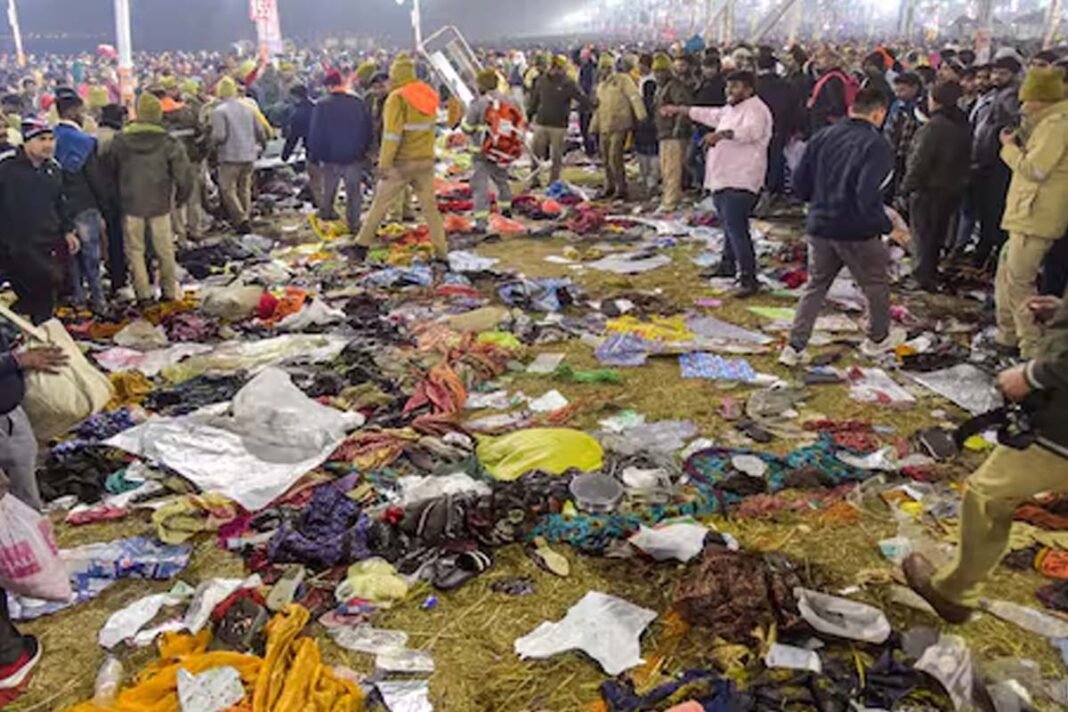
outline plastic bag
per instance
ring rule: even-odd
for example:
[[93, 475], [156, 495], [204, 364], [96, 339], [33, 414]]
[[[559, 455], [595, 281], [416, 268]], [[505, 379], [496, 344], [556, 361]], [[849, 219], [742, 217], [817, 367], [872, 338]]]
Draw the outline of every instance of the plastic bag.
[[53, 601], [69, 601], [73, 594], [67, 571], [59, 556], [50, 521], [9, 493], [0, 500], [0, 588], [15, 594]]
[[241, 321], [251, 316], [256, 308], [264, 292], [264, 288], [256, 286], [232, 285], [230, 286], [206, 290], [203, 301], [202, 310], [206, 315], [223, 319], [229, 321]]
[[512, 481], [533, 470], [539, 470], [552, 474], [560, 474], [572, 468], [587, 472], [599, 470], [603, 463], [603, 451], [599, 443], [589, 435], [581, 431], [568, 429], [526, 429], [495, 438], [486, 438], [480, 441], [476, 451], [479, 460], [497, 480]]
[[115, 393], [109, 379], [90, 364], [60, 322], [53, 318], [39, 327], [33, 326], [4, 307], [0, 307], [0, 314], [13, 323], [36, 343], [52, 345], [61, 349], [69, 359], [69, 363], [54, 374], [35, 371], [25, 374], [25, 395], [22, 405], [32, 425], [35, 437], [43, 442], [59, 436], [90, 416], [103, 410]]
[[798, 587], [794, 591], [799, 611], [806, 621], [818, 632], [844, 638], [877, 644], [882, 644], [890, 637], [891, 627], [883, 612], [871, 606], [847, 599], [832, 596]]

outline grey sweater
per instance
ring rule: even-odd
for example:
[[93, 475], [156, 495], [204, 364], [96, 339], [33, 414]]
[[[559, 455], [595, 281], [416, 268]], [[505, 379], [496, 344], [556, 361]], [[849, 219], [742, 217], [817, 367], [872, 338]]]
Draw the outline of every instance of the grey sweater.
[[254, 109], [247, 104], [244, 99], [234, 97], [223, 101], [212, 112], [212, 137], [218, 151], [218, 162], [223, 163], [253, 163], [259, 155], [259, 145], [266, 140], [265, 132], [257, 119]]

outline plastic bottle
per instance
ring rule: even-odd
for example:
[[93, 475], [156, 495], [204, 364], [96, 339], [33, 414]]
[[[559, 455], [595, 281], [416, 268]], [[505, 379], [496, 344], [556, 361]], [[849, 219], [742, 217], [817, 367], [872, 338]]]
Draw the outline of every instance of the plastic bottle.
[[93, 704], [99, 707], [109, 707], [114, 705], [121, 685], [124, 671], [121, 661], [115, 657], [109, 655], [99, 670], [95, 683]]

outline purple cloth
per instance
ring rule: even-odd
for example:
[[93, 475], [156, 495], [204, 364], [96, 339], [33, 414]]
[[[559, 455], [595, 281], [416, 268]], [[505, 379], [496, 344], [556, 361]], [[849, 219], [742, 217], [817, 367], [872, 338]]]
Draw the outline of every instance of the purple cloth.
[[273, 563], [299, 563], [314, 567], [328, 567], [356, 562], [371, 557], [371, 552], [368, 546], [368, 536], [373, 521], [362, 512], [359, 504], [345, 495], [345, 491], [333, 484], [327, 484], [316, 489], [296, 525], [285, 524], [278, 529], [268, 546], [268, 559]]

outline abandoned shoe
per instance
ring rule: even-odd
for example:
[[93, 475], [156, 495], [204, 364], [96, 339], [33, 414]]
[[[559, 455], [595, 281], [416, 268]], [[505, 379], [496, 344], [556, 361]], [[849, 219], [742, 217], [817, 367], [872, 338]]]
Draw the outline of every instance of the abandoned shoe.
[[810, 363], [812, 359], [810, 354], [804, 349], [798, 350], [788, 344], [782, 351], [778, 360], [778, 364], [791, 368]]
[[922, 554], [912, 553], [904, 560], [902, 568], [909, 587], [931, 605], [942, 619], [949, 623], [958, 625], [967, 622], [970, 618], [972, 613], [970, 609], [947, 599], [936, 591], [931, 580], [935, 572], [934, 566]]
[[0, 666], [0, 690], [9, 690], [20, 687], [29, 677], [41, 659], [42, 649], [37, 639], [31, 635], [22, 635], [23, 652], [16, 660], [6, 666]]
[[368, 247], [361, 245], [355, 245], [351, 251], [351, 259], [356, 262], [365, 262], [368, 254]]

